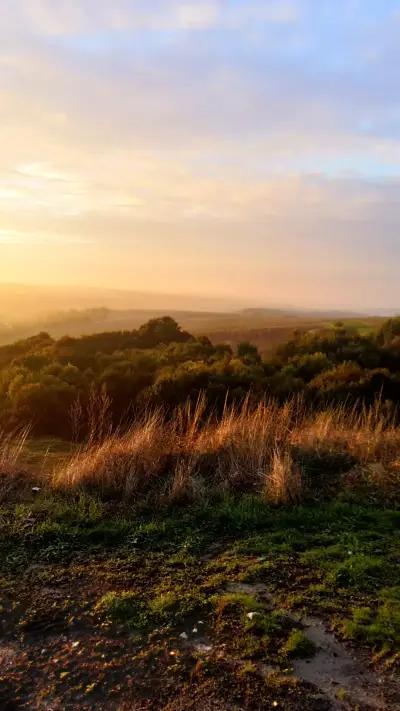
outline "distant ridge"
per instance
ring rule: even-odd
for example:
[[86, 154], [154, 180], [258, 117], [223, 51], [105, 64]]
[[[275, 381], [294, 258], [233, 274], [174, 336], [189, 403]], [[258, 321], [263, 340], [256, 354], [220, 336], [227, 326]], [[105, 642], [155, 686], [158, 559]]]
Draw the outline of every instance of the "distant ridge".
[[70, 312], [75, 310], [104, 309], [111, 311], [128, 311], [159, 315], [170, 311], [188, 313], [218, 314], [225, 315], [231, 313], [241, 314], [245, 317], [295, 316], [305, 318], [325, 318], [329, 319], [354, 318], [369, 316], [389, 316], [400, 313], [400, 308], [373, 308], [360, 310], [342, 309], [323, 309], [282, 304], [253, 306], [228, 297], [210, 296], [187, 294], [161, 293], [89, 287], [58, 285], [38, 285], [4, 283], [0, 285], [0, 322], [10, 325], [16, 322], [23, 322], [34, 319], [53, 319], [55, 314], [61, 312]]
[[57, 311], [68, 311], [72, 309], [83, 309], [103, 307], [119, 310], [182, 310], [205, 311], [232, 311], [241, 308], [243, 304], [232, 299], [209, 296], [185, 294], [159, 293], [112, 289], [106, 289], [94, 287], [11, 284], [1, 283], [0, 288], [0, 321], [9, 322], [35, 318], [41, 318]]

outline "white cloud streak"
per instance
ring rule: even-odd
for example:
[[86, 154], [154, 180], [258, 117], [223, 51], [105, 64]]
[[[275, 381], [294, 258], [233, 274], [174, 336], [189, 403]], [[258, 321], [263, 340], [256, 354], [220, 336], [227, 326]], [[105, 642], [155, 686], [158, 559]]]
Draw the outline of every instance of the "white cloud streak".
[[150, 0], [112, 0], [83, 0], [73, 3], [67, 0], [3, 0], [3, 19], [9, 27], [16, 28], [21, 21], [35, 31], [50, 35], [57, 35], [92, 32], [106, 29], [115, 31], [122, 30], [148, 30], [155, 31], [178, 30], [204, 30], [214, 28], [239, 28], [245, 23], [253, 22], [278, 24], [295, 22], [299, 16], [299, 3], [294, 0], [269, 0], [265, 3], [258, 0], [251, 0], [238, 4], [229, 0]]

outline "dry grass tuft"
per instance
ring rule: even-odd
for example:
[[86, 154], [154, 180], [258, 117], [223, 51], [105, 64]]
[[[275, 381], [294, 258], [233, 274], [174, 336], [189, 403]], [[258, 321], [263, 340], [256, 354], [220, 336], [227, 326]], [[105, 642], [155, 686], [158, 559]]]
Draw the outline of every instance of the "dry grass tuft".
[[24, 479], [24, 455], [25, 445], [29, 432], [29, 428], [25, 428], [22, 432], [16, 433], [6, 433], [0, 430], [0, 502], [7, 500], [14, 491], [20, 486]]
[[266, 498], [276, 504], [293, 504], [298, 503], [302, 500], [303, 486], [300, 467], [294, 462], [290, 451], [276, 449], [273, 453], [270, 471], [267, 477], [266, 486]]
[[306, 453], [317, 462], [323, 480], [326, 455], [346, 455], [360, 469], [374, 471], [374, 486], [384, 485], [386, 478], [398, 481], [400, 454], [400, 429], [385, 414], [379, 402], [371, 409], [347, 410], [343, 407], [330, 408], [322, 412], [310, 413], [301, 400], [294, 399], [282, 406], [273, 401], [261, 403], [254, 408], [247, 399], [240, 407], [226, 407], [221, 417], [206, 416], [206, 402], [201, 397], [196, 405], [189, 404], [178, 409], [172, 418], [166, 419], [161, 410], [147, 413], [126, 432], [114, 434], [96, 442], [94, 437], [71, 458], [69, 462], [55, 473], [53, 482], [56, 487], [69, 489], [90, 488], [105, 496], [114, 496], [128, 500], [147, 500], [153, 503], [189, 502], [229, 493], [259, 493], [275, 503], [298, 503], [306, 494], [305, 479], [299, 452]]
[[168, 427], [164, 421], [160, 412], [154, 412], [133, 425], [125, 434], [114, 434], [99, 442], [94, 441], [91, 435], [88, 444], [80, 448], [64, 467], [53, 476], [55, 485], [69, 488], [84, 487], [95, 487], [103, 494], [117, 493], [124, 498], [135, 499], [138, 494], [142, 495], [159, 475], [172, 444], [168, 431]]

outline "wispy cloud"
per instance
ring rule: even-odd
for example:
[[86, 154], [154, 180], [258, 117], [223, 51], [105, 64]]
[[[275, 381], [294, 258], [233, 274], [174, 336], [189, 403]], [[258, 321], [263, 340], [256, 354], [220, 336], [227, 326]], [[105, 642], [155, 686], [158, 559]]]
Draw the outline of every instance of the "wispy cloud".
[[10, 245], [23, 247], [38, 246], [57, 247], [90, 244], [91, 240], [81, 238], [77, 238], [60, 234], [53, 233], [49, 234], [37, 232], [33, 232], [28, 230], [0, 229], [0, 246]]
[[106, 0], [83, 0], [73, 3], [66, 0], [23, 0], [4, 0], [4, 17], [7, 24], [15, 27], [21, 20], [33, 30], [50, 35], [90, 32], [101, 30], [203, 30], [213, 28], [239, 28], [245, 23], [253, 22], [270, 23], [286, 23], [295, 21], [299, 15], [299, 0], [269, 0], [265, 2], [258, 0], [239, 1], [235, 0], [155, 0], [150, 1], [146, 0], [115, 0], [111, 3]]

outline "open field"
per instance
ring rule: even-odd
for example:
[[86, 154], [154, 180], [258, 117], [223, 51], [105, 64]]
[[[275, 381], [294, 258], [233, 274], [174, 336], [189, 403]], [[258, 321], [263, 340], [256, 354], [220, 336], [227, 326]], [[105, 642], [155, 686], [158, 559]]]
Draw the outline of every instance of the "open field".
[[[329, 319], [323, 316], [308, 317], [304, 315], [293, 316], [281, 314], [276, 316], [264, 318], [261, 324], [246, 323], [244, 319], [231, 319], [223, 326], [211, 321], [203, 327], [205, 333], [209, 336], [213, 343], [225, 342], [234, 347], [245, 340], [250, 342], [256, 346], [262, 355], [267, 356], [273, 353], [277, 347], [290, 339], [296, 331], [305, 333], [314, 332], [326, 333], [333, 329], [339, 319], [348, 332], [365, 336], [375, 333], [386, 319], [379, 317]], [[193, 325], [195, 333], [196, 325]], [[190, 329], [190, 325], [185, 327]]]
[[2, 640], [0, 644], [0, 706], [5, 709], [163, 709], [167, 711], [193, 709], [345, 709], [394, 711], [400, 704], [400, 515], [398, 509], [400, 432], [378, 409], [357, 414], [338, 409], [310, 416], [294, 402], [281, 408], [273, 404], [229, 410], [220, 421], [201, 421], [201, 410], [185, 407], [168, 422], [154, 412], [130, 430], [74, 447], [58, 440], [3, 440], [0, 566]]

